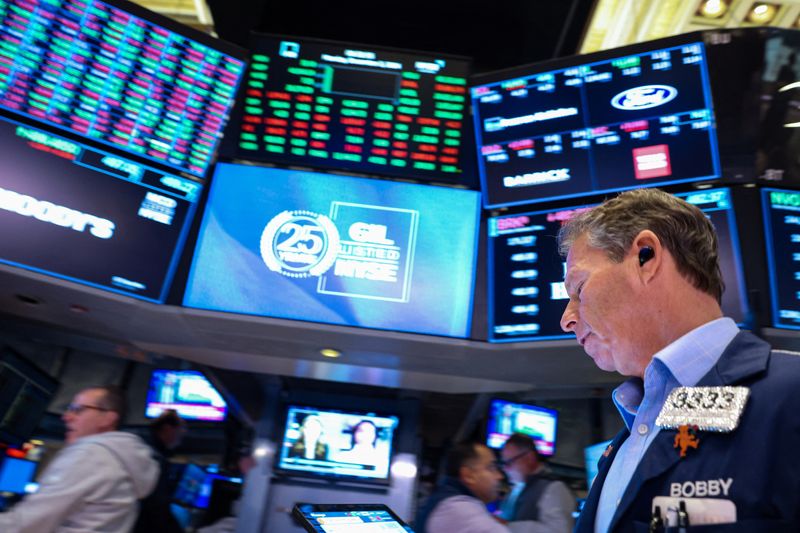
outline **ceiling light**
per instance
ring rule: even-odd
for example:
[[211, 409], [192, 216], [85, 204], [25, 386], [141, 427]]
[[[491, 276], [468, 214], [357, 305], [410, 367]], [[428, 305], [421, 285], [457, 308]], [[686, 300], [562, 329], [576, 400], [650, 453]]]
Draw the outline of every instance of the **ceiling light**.
[[329, 348], [325, 348], [320, 350], [321, 355], [331, 358], [337, 358], [341, 356], [341, 352], [335, 349]]
[[703, 17], [710, 18], [718, 18], [725, 14], [728, 8], [728, 2], [724, 0], [703, 0], [698, 7], [697, 14]]
[[774, 4], [764, 3], [755, 3], [752, 7], [747, 16], [747, 21], [753, 24], [760, 24], [758, 25], [769, 24], [775, 17], [778, 10], [778, 6]]

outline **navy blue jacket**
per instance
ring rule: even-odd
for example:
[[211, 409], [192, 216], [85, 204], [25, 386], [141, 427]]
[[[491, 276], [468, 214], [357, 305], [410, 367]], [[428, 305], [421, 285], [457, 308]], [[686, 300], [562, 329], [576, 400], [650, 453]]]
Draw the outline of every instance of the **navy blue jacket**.
[[[680, 458], [678, 450], [673, 447], [677, 430], [661, 430], [650, 445], [633, 475], [613, 518], [609, 531], [620, 532], [648, 531], [653, 499], [658, 496], [670, 496], [676, 484], [714, 480], [731, 480], [727, 495], [708, 496], [732, 500], [737, 507], [737, 524], [689, 526], [687, 532], [800, 532], [800, 356], [778, 351], [771, 351], [768, 344], [748, 332], [740, 332], [724, 351], [715, 367], [701, 379], [697, 386], [745, 386], [750, 388], [750, 395], [737, 428], [729, 433], [699, 432], [700, 443], [698, 449], [689, 449], [685, 458]], [[630, 433], [624, 428], [613, 440], [608, 456], [599, 461], [597, 475], [575, 528], [575, 533], [592, 533], [601, 490], [616, 452]]]

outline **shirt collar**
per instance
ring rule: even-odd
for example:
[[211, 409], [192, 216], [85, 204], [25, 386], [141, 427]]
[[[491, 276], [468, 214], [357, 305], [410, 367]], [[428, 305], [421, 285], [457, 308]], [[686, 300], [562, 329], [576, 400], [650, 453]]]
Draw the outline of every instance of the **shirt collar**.
[[[645, 371], [645, 375], [652, 376], [656, 370], [661, 370], [656, 375], [665, 376], [665, 370], [672, 374], [680, 386], [694, 386], [713, 368], [726, 347], [738, 333], [739, 329], [731, 318], [723, 317], [712, 321], [694, 329], [656, 353]], [[612, 399], [629, 431], [633, 424], [640, 405], [644, 397], [644, 385], [642, 379], [635, 377], [625, 381], [612, 392]]]

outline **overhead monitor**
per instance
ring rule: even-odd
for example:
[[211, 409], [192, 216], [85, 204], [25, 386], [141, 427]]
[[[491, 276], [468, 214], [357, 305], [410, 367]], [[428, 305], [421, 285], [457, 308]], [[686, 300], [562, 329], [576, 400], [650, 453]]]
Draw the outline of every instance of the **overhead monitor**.
[[464, 140], [469, 130], [467, 79], [471, 63], [466, 58], [299, 37], [253, 34], [251, 40], [251, 62], [237, 112], [226, 139], [223, 155], [240, 159], [337, 169], [426, 180], [463, 183], [465, 170], [474, 163], [464, 152]]
[[124, 0], [8, 0], [0, 3], [0, 108], [164, 165], [177, 172], [203, 177], [211, 164], [245, 67], [244, 51], [208, 35]]
[[797, 265], [800, 260], [800, 191], [772, 189], [762, 189], [762, 196], [771, 297], [772, 325], [777, 328], [800, 329], [800, 269]]
[[398, 417], [367, 412], [298, 406], [287, 406], [286, 421], [275, 468], [281, 473], [351, 480], [378, 482], [389, 482], [393, 440], [398, 423]]
[[[489, 219], [489, 239], [488, 298], [489, 338], [490, 342], [513, 342], [575, 337], [573, 333], [566, 333], [561, 329], [560, 320], [569, 299], [563, 284], [566, 266], [564, 261], [558, 254], [556, 237], [562, 223], [592, 206], [578, 207], [501, 216]], [[741, 325], [746, 325], [750, 319], [737, 227], [729, 188], [719, 188], [675, 195], [697, 206], [709, 217], [718, 234], [720, 267], [726, 286], [722, 299], [722, 311]]]
[[531, 65], [478, 76], [471, 80], [471, 94], [480, 174], [486, 207], [507, 206], [621, 190], [645, 186], [649, 187], [714, 178], [720, 175], [714, 116], [707, 69], [705, 45], [699, 40], [660, 48], [648, 43], [590, 56], [576, 56], [552, 62]]
[[0, 174], [0, 262], [154, 302], [164, 301], [201, 188], [198, 181], [167, 173], [136, 161], [36, 127], [0, 117], [0, 158], [7, 163]]
[[215, 422], [223, 421], [227, 413], [227, 404], [218, 391], [201, 372], [190, 370], [172, 370], [156, 369], [152, 373], [148, 389], [145, 415], [149, 418], [156, 418], [166, 410], [171, 409], [175, 410], [182, 419]]
[[523, 433], [533, 438], [538, 452], [541, 456], [551, 456], [555, 454], [558, 415], [557, 411], [537, 406], [512, 402], [499, 399], [493, 399], [490, 404], [487, 425], [487, 432], [486, 443], [489, 448], [500, 449], [512, 433]]
[[183, 303], [188, 307], [352, 326], [466, 338], [470, 324], [480, 199], [475, 191], [327, 174], [220, 163], [217, 167], [200, 231]]

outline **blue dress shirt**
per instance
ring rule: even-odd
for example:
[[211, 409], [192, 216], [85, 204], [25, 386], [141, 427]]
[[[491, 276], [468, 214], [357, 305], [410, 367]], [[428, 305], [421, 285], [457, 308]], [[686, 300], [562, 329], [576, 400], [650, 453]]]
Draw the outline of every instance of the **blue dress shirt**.
[[595, 523], [595, 533], [606, 533], [622, 496], [646, 450], [659, 431], [655, 425], [655, 421], [668, 395], [674, 387], [695, 385], [717, 362], [725, 348], [740, 330], [731, 318], [720, 318], [703, 325], [691, 331], [656, 353], [644, 371], [644, 381], [638, 378], [629, 379], [613, 391], [612, 398], [630, 434], [621, 446], [610, 468], [601, 492]]

